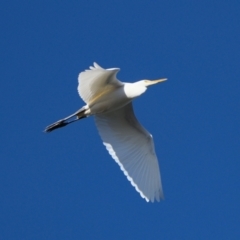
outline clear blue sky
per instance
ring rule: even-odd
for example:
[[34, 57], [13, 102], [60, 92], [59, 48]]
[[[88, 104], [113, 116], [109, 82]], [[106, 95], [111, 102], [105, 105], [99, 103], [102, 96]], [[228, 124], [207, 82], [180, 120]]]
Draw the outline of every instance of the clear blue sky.
[[[5, 1], [1, 3], [0, 16], [1, 75], [0, 136], [1, 143], [0, 160], [0, 240], [75, 239], [240, 239], [240, 126], [240, 107], [240, 1], [166, 1], [103, 1]], [[101, 141], [91, 117], [49, 134], [43, 134], [45, 126], [79, 109], [83, 104], [77, 93], [77, 77], [79, 72], [89, 67], [95, 61], [106, 68], [121, 67], [118, 79], [133, 82], [139, 79], [168, 77], [169, 81], [151, 88], [140, 98], [133, 103], [138, 120], [153, 134], [161, 169], [165, 200], [159, 203], [146, 203], [128, 182], [116, 163], [110, 158]]]

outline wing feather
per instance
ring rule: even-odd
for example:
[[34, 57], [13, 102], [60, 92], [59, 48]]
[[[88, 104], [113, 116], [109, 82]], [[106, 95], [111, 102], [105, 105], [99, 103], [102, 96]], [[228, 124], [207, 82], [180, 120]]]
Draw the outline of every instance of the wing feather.
[[121, 86], [122, 86], [122, 84], [116, 77], [117, 72], [121, 69], [118, 68], [104, 69], [97, 64], [98, 63], [93, 63], [93, 66], [90, 66], [90, 69], [84, 71], [79, 74], [78, 81], [79, 82], [78, 87], [78, 91], [80, 96], [87, 104], [98, 95], [103, 92], [107, 90], [109, 88], [115, 88]]
[[163, 199], [163, 193], [158, 162], [155, 152], [152, 136], [139, 124], [133, 112], [132, 103], [131, 103], [122, 108], [112, 112], [95, 115], [95, 122], [103, 142], [112, 158], [116, 161], [128, 179], [135, 188], [146, 201], [151, 201]]

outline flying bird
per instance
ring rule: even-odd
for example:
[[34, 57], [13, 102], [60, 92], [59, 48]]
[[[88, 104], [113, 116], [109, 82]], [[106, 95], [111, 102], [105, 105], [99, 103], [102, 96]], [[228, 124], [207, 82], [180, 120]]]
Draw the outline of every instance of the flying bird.
[[151, 81], [149, 80], [143, 80], [132, 83], [128, 83], [119, 81], [116, 76], [120, 69], [116, 68], [105, 69], [101, 67], [95, 62], [89, 69], [84, 71], [79, 74], [78, 81], [78, 92], [80, 96], [86, 104], [86, 105], [71, 115], [52, 124], [46, 127], [45, 132], [50, 132], [56, 129], [67, 125], [83, 118], [94, 116], [96, 125], [104, 145], [112, 157], [120, 167], [123, 172], [136, 190], [147, 202], [157, 200], [164, 199], [159, 166], [154, 147], [152, 135], [140, 124], [136, 118], [133, 110], [132, 101], [143, 94], [149, 86], [166, 81], [166, 78]]

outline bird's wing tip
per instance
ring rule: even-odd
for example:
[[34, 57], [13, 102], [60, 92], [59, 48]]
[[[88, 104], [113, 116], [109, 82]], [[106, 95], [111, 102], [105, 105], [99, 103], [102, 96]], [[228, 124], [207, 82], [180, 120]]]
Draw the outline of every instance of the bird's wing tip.
[[95, 62], [93, 62], [93, 66], [89, 66], [89, 67], [90, 68], [86, 70], [86, 71], [90, 71], [88, 70], [91, 69], [89, 70], [103, 69], [100, 65]]

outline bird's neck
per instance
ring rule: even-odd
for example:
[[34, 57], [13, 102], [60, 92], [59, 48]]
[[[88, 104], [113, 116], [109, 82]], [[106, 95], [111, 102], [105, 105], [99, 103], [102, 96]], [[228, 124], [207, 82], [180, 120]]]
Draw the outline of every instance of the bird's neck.
[[143, 81], [138, 81], [140, 82], [130, 83], [125, 83], [124, 87], [124, 91], [127, 97], [132, 99], [138, 97], [143, 94], [146, 91], [147, 87], [141, 82]]

